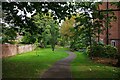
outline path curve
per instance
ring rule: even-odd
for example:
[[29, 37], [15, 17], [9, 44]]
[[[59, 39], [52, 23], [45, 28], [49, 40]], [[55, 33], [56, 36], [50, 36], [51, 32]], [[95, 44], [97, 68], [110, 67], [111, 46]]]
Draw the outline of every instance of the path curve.
[[77, 56], [72, 52], [68, 51], [66, 52], [70, 55], [69, 56], [57, 62], [49, 69], [40, 77], [42, 78], [72, 78], [72, 75], [70, 69], [70, 62]]

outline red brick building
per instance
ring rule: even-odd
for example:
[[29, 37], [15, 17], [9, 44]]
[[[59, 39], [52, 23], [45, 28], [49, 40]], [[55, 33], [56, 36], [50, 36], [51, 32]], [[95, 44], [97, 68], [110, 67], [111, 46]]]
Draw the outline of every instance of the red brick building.
[[[108, 30], [110, 35], [109, 36], [109, 44], [110, 44], [117, 47], [120, 54], [120, 11], [114, 11], [115, 15], [116, 15], [117, 19], [116, 21], [111, 22], [111, 26], [113, 27], [109, 28], [109, 30]], [[100, 39], [102, 41], [105, 43], [106, 43], [106, 31], [102, 32], [105, 34], [101, 34]], [[107, 2], [104, 2], [103, 4], [99, 6], [100, 10], [106, 10], [107, 8]], [[108, 8], [113, 9], [119, 9], [117, 7], [112, 5], [108, 3]], [[108, 13], [109, 15], [109, 12]]]

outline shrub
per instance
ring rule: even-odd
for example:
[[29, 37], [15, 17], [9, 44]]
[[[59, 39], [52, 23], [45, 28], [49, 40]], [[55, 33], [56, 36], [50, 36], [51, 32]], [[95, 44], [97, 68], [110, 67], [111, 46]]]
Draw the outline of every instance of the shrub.
[[9, 41], [10, 44], [17, 44], [17, 42], [15, 41]]
[[91, 57], [105, 57], [114, 58], [117, 54], [116, 53], [118, 52], [116, 47], [109, 45], [104, 46], [106, 45], [99, 45], [95, 44], [91, 46], [91, 49], [89, 45], [87, 48], [87, 54]]
[[22, 41], [21, 43], [24, 44], [31, 44], [35, 43], [36, 39], [34, 35], [31, 35], [28, 33], [27, 32], [25, 36], [23, 36]]
[[74, 50], [78, 51], [80, 49], [84, 47], [82, 44], [79, 43], [74, 45]]
[[103, 45], [92, 45], [90, 49], [90, 46], [87, 47], [87, 52], [90, 57], [103, 57], [104, 56], [105, 57], [106, 56], [105, 49]]
[[106, 45], [105, 47], [106, 53], [108, 56], [109, 57], [113, 58], [114, 57], [117, 55], [117, 51], [118, 52], [116, 47], [110, 45]]
[[65, 46], [65, 41], [61, 40], [60, 42], [59, 40], [59, 45], [61, 46]]
[[87, 55], [91, 56], [89, 55], [91, 55], [91, 50], [89, 45], [86, 50]]

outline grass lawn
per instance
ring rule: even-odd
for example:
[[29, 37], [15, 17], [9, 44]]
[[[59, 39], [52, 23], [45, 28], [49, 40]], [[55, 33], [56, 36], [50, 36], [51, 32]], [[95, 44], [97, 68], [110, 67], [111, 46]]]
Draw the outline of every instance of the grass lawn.
[[[105, 79], [110, 80], [120, 80], [120, 68], [119, 68], [108, 66], [102, 65], [104, 64], [95, 63], [88, 58], [84, 53], [80, 52], [75, 52], [77, 56], [75, 60], [71, 63], [72, 74], [74, 78], [82, 78], [80, 80], [84, 79], [83, 80], [85, 79], [83, 78], [87, 78], [87, 80], [107, 80]], [[95, 79], [97, 78], [102, 78], [100, 79]]]
[[[61, 59], [69, 55], [67, 54], [66, 53], [64, 48], [62, 48], [56, 49], [54, 53], [51, 50], [51, 48], [41, 49], [40, 48], [34, 51], [29, 52], [22, 54], [17, 55], [12, 57], [4, 58], [2, 62], [3, 78], [40, 78], [40, 75], [50, 67], [52, 66], [52, 64]], [[37, 56], [36, 54], [37, 52]]]

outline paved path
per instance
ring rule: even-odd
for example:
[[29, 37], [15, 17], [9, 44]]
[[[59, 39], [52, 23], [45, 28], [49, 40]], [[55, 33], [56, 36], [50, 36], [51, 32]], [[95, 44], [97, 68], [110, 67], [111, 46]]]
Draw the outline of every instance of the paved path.
[[67, 51], [67, 52], [69, 55], [69, 56], [57, 62], [49, 69], [40, 77], [42, 78], [72, 78], [71, 72], [70, 69], [70, 62], [77, 56], [72, 52]]

